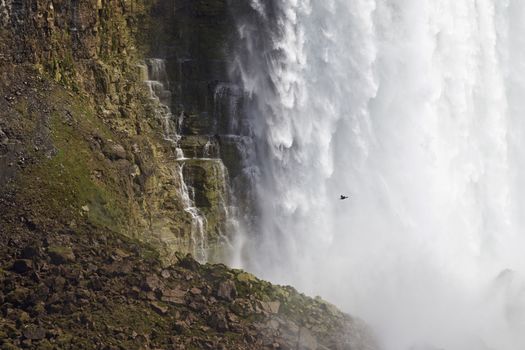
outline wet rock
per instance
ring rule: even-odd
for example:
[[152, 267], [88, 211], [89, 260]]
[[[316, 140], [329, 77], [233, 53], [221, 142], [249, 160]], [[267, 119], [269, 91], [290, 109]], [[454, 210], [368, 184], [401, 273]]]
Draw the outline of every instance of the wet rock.
[[216, 294], [218, 298], [228, 301], [233, 301], [237, 296], [237, 290], [234, 282], [230, 280], [226, 280], [228, 281], [221, 282], [218, 287], [217, 293]]
[[48, 255], [49, 255], [51, 259], [51, 263], [55, 264], [56, 265], [66, 264], [74, 262], [76, 258], [71, 248], [72, 247], [60, 246], [52, 246], [48, 247]]
[[16, 260], [13, 265], [13, 271], [14, 271], [21, 274], [25, 273], [33, 269], [33, 264], [31, 260], [21, 259], [17, 260]]

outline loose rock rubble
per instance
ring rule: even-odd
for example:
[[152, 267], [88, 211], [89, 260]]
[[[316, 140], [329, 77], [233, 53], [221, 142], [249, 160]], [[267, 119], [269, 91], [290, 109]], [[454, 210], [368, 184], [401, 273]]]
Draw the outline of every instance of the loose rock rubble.
[[125, 239], [109, 232], [103, 234], [90, 232], [89, 228], [79, 228], [78, 232], [63, 233], [19, 231], [16, 247], [7, 244], [11, 232], [1, 232], [2, 246], [2, 265], [0, 271], [0, 349], [31, 348], [36, 349], [373, 349], [373, 342], [364, 326], [320, 299], [312, 299], [300, 294], [290, 287], [274, 286], [240, 270], [232, 270], [223, 265], [201, 265], [190, 256], [178, 255], [178, 262], [169, 266], [163, 266], [153, 250], [140, 243]]

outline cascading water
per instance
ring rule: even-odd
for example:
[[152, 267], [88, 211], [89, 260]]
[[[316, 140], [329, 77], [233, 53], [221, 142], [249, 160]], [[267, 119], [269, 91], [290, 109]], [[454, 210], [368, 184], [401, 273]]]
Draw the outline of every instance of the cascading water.
[[[518, 0], [290, 0], [267, 2], [252, 0], [252, 17], [240, 19], [238, 26], [241, 42], [236, 68], [249, 98], [248, 111], [257, 145], [261, 176], [258, 180], [259, 234], [244, 245], [244, 266], [277, 282], [290, 283], [310, 293], [319, 294], [374, 325], [386, 349], [399, 349], [516, 350], [525, 348], [525, 262], [522, 251], [525, 246], [525, 151], [525, 101], [525, 2]], [[347, 201], [339, 201], [340, 194], [351, 194]]]
[[[147, 60], [145, 68], [146, 72], [144, 79], [149, 90], [151, 98], [157, 101], [157, 109], [156, 111], [157, 117], [162, 123], [165, 139], [176, 144], [180, 138], [177, 131], [178, 128], [175, 122], [175, 119], [169, 106], [171, 102], [171, 92], [168, 85], [168, 76], [166, 70], [166, 65], [165, 60], [157, 58], [151, 58]], [[184, 157], [179, 149], [177, 148], [178, 158]]]
[[[178, 126], [169, 106], [171, 99], [171, 93], [168, 87], [168, 78], [165, 60], [157, 58], [152, 58], [147, 60], [145, 66], [141, 66], [143, 78], [149, 90], [151, 98], [156, 101], [156, 116], [162, 123], [165, 139], [173, 143], [178, 159], [184, 159], [184, 155], [182, 149], [178, 147], [180, 137], [177, 132]], [[181, 196], [185, 211], [190, 216], [191, 224], [190, 230], [191, 244], [193, 254], [197, 260], [203, 262], [207, 261], [206, 219], [195, 205], [195, 200], [193, 190], [186, 183], [183, 174], [183, 170], [184, 164], [177, 164], [177, 175], [182, 186], [181, 191]], [[181, 120], [176, 121], [181, 122]]]

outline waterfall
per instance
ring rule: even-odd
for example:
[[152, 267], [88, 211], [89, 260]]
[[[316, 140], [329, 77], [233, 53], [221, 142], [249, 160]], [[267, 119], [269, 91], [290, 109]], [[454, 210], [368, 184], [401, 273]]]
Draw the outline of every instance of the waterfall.
[[[239, 19], [238, 31], [241, 42], [234, 68], [241, 81], [247, 97], [247, 110], [256, 144], [258, 234], [243, 242], [244, 267], [274, 281], [291, 284], [311, 294], [319, 294], [374, 326], [387, 349], [434, 349], [459, 350], [500, 349], [525, 349], [525, 262], [522, 251], [525, 243], [525, 150], [525, 101], [525, 2], [518, 0], [289, 0], [264, 2], [251, 0], [251, 13]], [[338, 199], [341, 194], [351, 195], [345, 202]]]
[[[146, 66], [141, 67], [142, 70], [146, 70], [145, 74], [142, 74], [150, 94], [150, 98], [156, 102], [156, 117], [161, 121], [164, 133], [164, 138], [176, 145], [180, 138], [177, 131], [178, 127], [170, 108], [171, 100], [171, 92], [169, 89], [169, 84], [165, 60], [157, 58], [151, 58], [146, 61]], [[177, 154], [179, 158], [183, 157], [182, 151], [177, 147]]]
[[184, 161], [184, 153], [179, 144], [181, 138], [177, 131], [180, 127], [176, 124], [182, 122], [180, 119], [176, 120], [169, 106], [171, 103], [171, 92], [169, 89], [169, 81], [166, 69], [166, 63], [164, 59], [154, 58], [146, 59], [146, 64], [139, 66], [142, 78], [145, 82], [151, 98], [155, 103], [155, 113], [156, 117], [162, 124], [164, 135], [164, 139], [172, 143], [179, 161], [176, 165], [177, 169], [178, 180], [181, 185], [181, 194], [184, 210], [189, 216], [191, 222], [190, 227], [191, 250], [195, 258], [199, 261], [204, 262], [208, 260], [207, 227], [206, 219], [196, 206], [194, 189], [186, 184], [186, 180], [183, 175]]

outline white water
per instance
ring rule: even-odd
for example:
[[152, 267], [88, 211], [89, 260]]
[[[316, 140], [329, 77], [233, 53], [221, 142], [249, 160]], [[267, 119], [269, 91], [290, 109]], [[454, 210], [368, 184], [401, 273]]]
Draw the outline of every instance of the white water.
[[[151, 58], [146, 61], [146, 65], [140, 65], [141, 73], [142, 77], [148, 88], [150, 94], [150, 98], [155, 101], [156, 107], [155, 111], [156, 117], [161, 123], [163, 128], [163, 137], [174, 145], [178, 161], [185, 159], [183, 152], [178, 146], [179, 138], [177, 122], [182, 123], [182, 115], [176, 120], [169, 106], [171, 102], [171, 94], [168, 84], [169, 80], [166, 68], [166, 63], [164, 59], [155, 58]], [[190, 229], [191, 246], [190, 248], [195, 258], [201, 262], [206, 262], [208, 258], [207, 229], [207, 224], [206, 219], [195, 205], [194, 190], [186, 184], [183, 174], [184, 162], [179, 162], [176, 166], [178, 180], [181, 185], [181, 198], [184, 210], [189, 216], [191, 222]]]
[[201, 263], [207, 262], [208, 258], [207, 229], [207, 223], [206, 219], [195, 205], [194, 189], [186, 185], [183, 174], [184, 162], [178, 165], [180, 181], [182, 185], [181, 191], [181, 195], [185, 211], [190, 215], [191, 221], [191, 231], [190, 233], [191, 243], [194, 258]]
[[[149, 90], [151, 99], [155, 100], [156, 104], [156, 117], [161, 121], [164, 133], [164, 138], [176, 145], [180, 138], [178, 134], [178, 127], [170, 108], [171, 100], [171, 91], [169, 90], [168, 81], [169, 80], [166, 69], [166, 63], [164, 59], [154, 58], [148, 59], [144, 68], [147, 70], [145, 80], [145, 82]], [[183, 157], [182, 151], [177, 147], [176, 151], [179, 159]]]
[[[525, 256], [525, 163], [525, 0], [275, 0], [276, 15], [271, 15], [269, 2], [251, 0], [258, 16], [238, 25], [244, 44], [237, 68], [252, 99], [251, 114], [254, 133], [258, 141], [261, 175], [258, 191], [261, 210], [260, 235], [244, 246], [245, 267], [277, 282], [289, 283], [311, 294], [318, 294], [373, 325], [386, 349], [424, 348], [425, 344], [448, 350], [520, 350], [525, 348]], [[339, 194], [351, 194], [350, 200], [339, 201]]]

